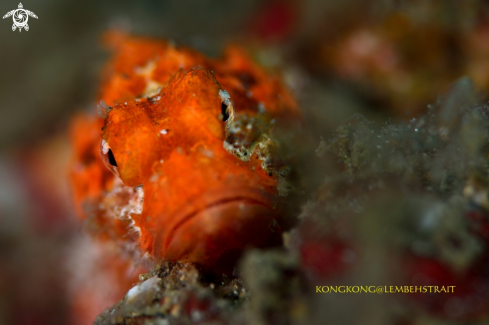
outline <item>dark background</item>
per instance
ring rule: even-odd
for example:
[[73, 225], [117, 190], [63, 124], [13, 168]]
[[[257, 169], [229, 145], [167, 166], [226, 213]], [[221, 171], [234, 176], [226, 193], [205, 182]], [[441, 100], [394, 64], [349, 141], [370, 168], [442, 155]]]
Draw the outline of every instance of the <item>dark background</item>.
[[[100, 40], [102, 33], [112, 27], [118, 26], [134, 33], [167, 38], [217, 54], [224, 41], [233, 40], [250, 20], [254, 11], [258, 5], [256, 1], [233, 2], [229, 1], [144, 1], [132, 2], [110, 1], [50, 1], [23, 2], [24, 8], [34, 12], [40, 19], [29, 18], [30, 31], [12, 32], [12, 16], [1, 21], [0, 37], [2, 44], [0, 59], [1, 74], [0, 79], [0, 147], [4, 148], [26, 143], [65, 122], [73, 110], [83, 108], [91, 104], [97, 88], [100, 68], [108, 54], [103, 51]], [[0, 5], [1, 11], [6, 13], [13, 9], [17, 9], [18, 3], [13, 1], [5, 1]]]

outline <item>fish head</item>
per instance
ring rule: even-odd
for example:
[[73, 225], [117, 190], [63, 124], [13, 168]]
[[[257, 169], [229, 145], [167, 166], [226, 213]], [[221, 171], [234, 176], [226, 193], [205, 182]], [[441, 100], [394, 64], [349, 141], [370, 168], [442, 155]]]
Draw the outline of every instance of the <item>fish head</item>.
[[[108, 114], [104, 125], [100, 151], [104, 164], [128, 186], [144, 186], [143, 213], [135, 221], [141, 232], [141, 246], [155, 256], [174, 260], [194, 262], [205, 265], [211, 265], [230, 252], [237, 251], [249, 246], [261, 246], [280, 242], [277, 178], [263, 163], [273, 161], [273, 142], [264, 132], [273, 120], [268, 115], [258, 116], [258, 103], [245, 103], [240, 89], [228, 84], [225, 89], [217, 80], [211, 69], [198, 68], [188, 71], [182, 70], [174, 75], [155, 97], [117, 102]], [[238, 102], [234, 102], [233, 97], [239, 98]]]

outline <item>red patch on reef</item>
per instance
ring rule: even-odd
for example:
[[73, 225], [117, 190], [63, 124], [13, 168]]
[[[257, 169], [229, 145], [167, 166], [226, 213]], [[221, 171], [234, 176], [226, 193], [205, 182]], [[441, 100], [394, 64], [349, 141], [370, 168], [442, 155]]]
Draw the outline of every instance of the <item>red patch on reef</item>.
[[297, 21], [298, 16], [297, 12], [298, 8], [290, 1], [274, 1], [269, 1], [261, 8], [258, 11], [254, 17], [251, 29], [256, 36], [264, 40], [283, 40], [291, 36], [291, 34]]

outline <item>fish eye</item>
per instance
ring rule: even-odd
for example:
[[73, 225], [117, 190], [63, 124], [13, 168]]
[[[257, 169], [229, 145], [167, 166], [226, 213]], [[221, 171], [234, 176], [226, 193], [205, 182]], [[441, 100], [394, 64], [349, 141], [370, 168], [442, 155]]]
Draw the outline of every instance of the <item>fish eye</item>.
[[229, 106], [224, 102], [222, 102], [221, 105], [222, 118], [223, 122], [225, 122], [229, 119], [230, 115], [229, 110], [228, 111]]
[[100, 154], [102, 159], [105, 166], [116, 175], [119, 176], [118, 169], [118, 167], [114, 154], [109, 145], [103, 138], [100, 145]]
[[111, 165], [115, 167], [117, 167], [117, 164], [115, 158], [111, 149], [109, 147], [108, 154], [108, 160]]
[[221, 99], [221, 110], [222, 122], [226, 122], [233, 119], [234, 114], [234, 108], [230, 98], [230, 96], [228, 92], [224, 90], [219, 90], [219, 95]]

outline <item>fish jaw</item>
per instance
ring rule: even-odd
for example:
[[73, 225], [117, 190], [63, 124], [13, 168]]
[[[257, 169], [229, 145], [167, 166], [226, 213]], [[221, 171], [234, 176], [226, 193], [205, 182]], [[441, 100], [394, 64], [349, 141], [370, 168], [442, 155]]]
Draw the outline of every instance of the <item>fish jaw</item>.
[[216, 265], [223, 255], [231, 263], [236, 260], [230, 253], [236, 257], [246, 248], [253, 247], [260, 247], [277, 245], [281, 243], [281, 237], [277, 211], [273, 206], [273, 197], [268, 193], [257, 189], [242, 187], [244, 188], [230, 188], [206, 192], [182, 207], [165, 222], [161, 223], [156, 233], [153, 249], [153, 256], [180, 261], [191, 262], [205, 266]]

